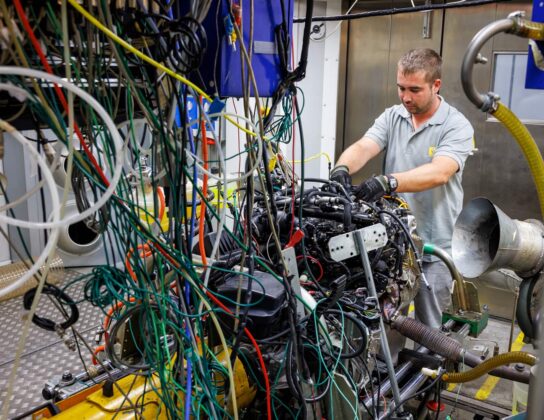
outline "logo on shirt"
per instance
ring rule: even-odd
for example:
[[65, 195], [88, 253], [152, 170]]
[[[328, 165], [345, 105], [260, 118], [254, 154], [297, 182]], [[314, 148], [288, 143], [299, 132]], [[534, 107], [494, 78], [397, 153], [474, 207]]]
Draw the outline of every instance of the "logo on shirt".
[[435, 153], [436, 147], [432, 146], [430, 147], [429, 147], [428, 151], [428, 155], [429, 157], [433, 157], [434, 153]]

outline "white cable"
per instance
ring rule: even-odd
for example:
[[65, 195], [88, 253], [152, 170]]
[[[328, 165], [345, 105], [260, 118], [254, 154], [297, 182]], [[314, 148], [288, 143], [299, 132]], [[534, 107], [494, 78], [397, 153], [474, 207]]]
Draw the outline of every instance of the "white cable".
[[28, 152], [36, 161], [42, 169], [44, 179], [50, 191], [51, 203], [52, 210], [50, 218], [54, 219], [52, 223], [55, 227], [51, 229], [48, 241], [42, 252], [31, 267], [15, 282], [5, 287], [0, 290], [0, 298], [17, 289], [29, 279], [35, 275], [44, 264], [47, 258], [54, 252], [59, 234], [60, 220], [60, 208], [61, 210], [60, 200], [54, 179], [46, 161], [44, 157], [38, 153], [36, 149], [30, 146], [27, 139], [10, 125], [4, 121], [0, 120], [0, 128], [8, 132], [20, 143], [26, 148]]
[[[203, 166], [198, 163], [199, 158], [189, 150], [187, 148], [185, 152], [195, 160], [195, 164], [200, 170], [211, 178], [217, 180], [228, 183], [235, 182], [241, 182], [253, 174], [261, 162], [263, 150], [262, 139], [257, 133], [255, 136], [255, 141], [257, 144], [257, 154], [255, 164], [244, 174], [235, 178], [227, 178], [223, 176], [218, 176], [204, 169]], [[250, 125], [254, 133], [258, 132], [254, 123], [249, 119], [243, 116], [232, 113], [221, 112], [223, 113], [208, 114], [206, 118], [211, 118], [228, 116], [244, 120]], [[190, 127], [197, 120], [193, 120], [186, 124]], [[220, 144], [215, 140], [218, 149], [220, 148]], [[226, 165], [224, 165], [225, 169]]]
[[45, 182], [43, 179], [37, 183], [28, 191], [24, 195], [20, 196], [15, 200], [11, 200], [4, 205], [0, 206], [0, 213], [5, 212], [10, 209], [16, 207], [27, 200], [44, 186]]
[[[0, 207], [0, 213], [8, 210], [12, 208], [16, 207], [27, 200], [44, 186], [45, 182], [42, 178], [42, 180], [38, 182], [29, 190], [14, 200], [10, 196], [10, 201], [4, 205]], [[57, 168], [59, 165], [60, 159], [62, 156], [56, 153], [53, 161], [48, 163], [48, 168]], [[24, 136], [27, 141], [29, 140], [28, 136]], [[1, 83], [0, 84], [0, 90], [2, 90]]]
[[[106, 111], [95, 98], [74, 84], [58, 77], [44, 72], [27, 68], [6, 66], [0, 66], [0, 75], [14, 75], [42, 79], [60, 85], [80, 98], [93, 108], [96, 113], [101, 117], [111, 135], [112, 140], [115, 148], [115, 165], [111, 179], [110, 184], [99, 199], [90, 207], [81, 213], [76, 213], [72, 216], [65, 219], [49, 222], [34, 222], [19, 220], [0, 214], [0, 222], [29, 229], [51, 229], [73, 224], [83, 220], [90, 216], [102, 207], [113, 195], [123, 172], [124, 153], [123, 142], [114, 122]], [[43, 170], [50, 172], [49, 168]]]
[[[317, 42], [324, 42], [328, 40], [329, 38], [337, 32], [344, 20], [341, 20], [336, 26], [329, 34], [322, 38], [314, 39], [310, 38], [312, 41]], [[354, 0], [354, 1], [349, 8], [346, 13], [345, 16], [349, 15], [351, 11], [359, 1], [360, 0]]]

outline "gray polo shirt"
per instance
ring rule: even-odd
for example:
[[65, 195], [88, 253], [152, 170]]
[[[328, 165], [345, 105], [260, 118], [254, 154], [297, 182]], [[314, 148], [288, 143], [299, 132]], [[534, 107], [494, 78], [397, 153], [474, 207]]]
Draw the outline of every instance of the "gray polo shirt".
[[[459, 166], [458, 172], [452, 176], [445, 185], [416, 193], [403, 193], [399, 194], [407, 201], [416, 219], [418, 232], [425, 242], [441, 247], [451, 254], [451, 241], [454, 224], [462, 208], [463, 201], [462, 176], [465, 161], [473, 147], [473, 128], [465, 117], [441, 97], [441, 103], [435, 114], [424, 124], [414, 131], [410, 113], [401, 105], [396, 105], [385, 110], [376, 120], [374, 124], [365, 134], [379, 145], [381, 150], [386, 149], [385, 173], [403, 172], [431, 162], [434, 156], [446, 156], [455, 160]], [[426, 256], [426, 260], [436, 260]]]

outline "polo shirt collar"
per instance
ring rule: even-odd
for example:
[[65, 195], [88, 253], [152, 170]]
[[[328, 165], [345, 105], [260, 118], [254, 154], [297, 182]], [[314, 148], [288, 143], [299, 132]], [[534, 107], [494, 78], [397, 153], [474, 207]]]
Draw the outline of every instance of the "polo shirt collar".
[[[424, 125], [438, 125], [442, 124], [446, 121], [449, 111], [449, 105], [445, 101], [443, 97], [439, 95], [441, 101], [438, 109], [433, 115]], [[399, 113], [402, 117], [411, 121], [411, 115], [402, 104], [400, 104]]]
[[439, 96], [441, 100], [439, 107], [435, 113], [433, 115], [427, 122], [428, 125], [438, 125], [442, 124], [446, 121], [448, 114], [449, 110], [449, 106], [445, 101], [443, 97], [439, 95]]

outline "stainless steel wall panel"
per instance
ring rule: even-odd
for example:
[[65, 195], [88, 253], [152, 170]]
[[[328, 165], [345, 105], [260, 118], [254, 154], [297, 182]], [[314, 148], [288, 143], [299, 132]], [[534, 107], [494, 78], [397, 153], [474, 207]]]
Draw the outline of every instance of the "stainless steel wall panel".
[[[481, 167], [485, 165], [487, 137], [485, 133], [487, 115], [477, 109], [464, 94], [461, 83], [461, 65], [467, 46], [477, 32], [483, 27], [496, 19], [495, 5], [483, 6], [461, 9], [452, 9], [446, 11], [443, 35], [443, 85], [441, 93], [446, 99], [450, 103], [465, 115], [474, 127], [477, 151], [466, 161], [463, 184], [465, 192], [465, 201], [476, 196], [482, 195], [482, 185], [486, 182], [481, 176]], [[490, 89], [491, 71], [491, 65], [474, 65], [474, 82], [480, 91], [486, 92]], [[492, 42], [486, 44], [482, 50], [482, 54], [487, 57], [492, 57]]]
[[[531, 1], [518, 1], [467, 8], [445, 10], [443, 29], [441, 12], [433, 12], [431, 39], [422, 39], [423, 13], [368, 18], [350, 22], [349, 36], [345, 38], [347, 55], [345, 69], [345, 115], [343, 133], [344, 137], [339, 139], [340, 146], [337, 151], [344, 149], [360, 137], [386, 107], [399, 102], [396, 91], [396, 62], [399, 56], [410, 48], [428, 46], [441, 51], [444, 61], [442, 95], [468, 118], [474, 127], [477, 151], [467, 161], [464, 173], [465, 202], [477, 196], [486, 196], [510, 216], [519, 219], [535, 218], [542, 220], [535, 189], [527, 164], [515, 140], [500, 123], [478, 110], [465, 96], [460, 81], [461, 64], [468, 44], [475, 34], [486, 25], [517, 10], [525, 10], [530, 17]], [[492, 88], [493, 53], [509, 51], [527, 52], [527, 40], [504, 34], [495, 37], [483, 47], [482, 52], [489, 60], [488, 65], [475, 65], [474, 80], [479, 91], [486, 92]], [[505, 317], [506, 312], [495, 305], [494, 301], [505, 303], [505, 296], [495, 296], [494, 291], [482, 290], [483, 303], [490, 304], [491, 312]], [[544, 155], [544, 125], [528, 125], [529, 129]], [[381, 162], [377, 159], [354, 179], [359, 180], [372, 174], [381, 172]], [[364, 2], [366, 10], [391, 7], [391, 2]], [[393, 7], [403, 7], [405, 2], [395, 2]]]
[[[345, 125], [343, 145], [344, 149], [359, 139], [372, 124], [381, 111], [388, 105], [386, 98], [387, 91], [390, 83], [387, 67], [389, 60], [389, 32], [392, 19], [388, 16], [383, 16], [350, 22], [348, 46], [348, 52], [349, 56], [346, 69], [346, 92]], [[377, 173], [381, 172], [381, 164], [377, 161], [372, 163], [363, 171], [367, 174]], [[358, 183], [363, 177], [363, 173], [354, 178]]]
[[[416, 13], [393, 15], [392, 17], [390, 51], [390, 60], [388, 64], [388, 75], [389, 84], [386, 98], [388, 106], [399, 103], [399, 101], [396, 84], [397, 68], [397, 62], [402, 55], [411, 49], [418, 48], [431, 48], [437, 51], [440, 51], [440, 46], [442, 26], [442, 11], [433, 11], [431, 21], [432, 26], [431, 33], [431, 38], [425, 39], [422, 34], [423, 30], [424, 13]], [[411, 3], [407, 3], [395, 7], [409, 7]]]

